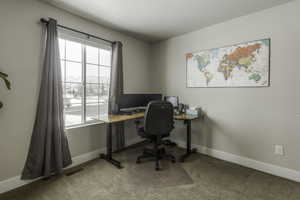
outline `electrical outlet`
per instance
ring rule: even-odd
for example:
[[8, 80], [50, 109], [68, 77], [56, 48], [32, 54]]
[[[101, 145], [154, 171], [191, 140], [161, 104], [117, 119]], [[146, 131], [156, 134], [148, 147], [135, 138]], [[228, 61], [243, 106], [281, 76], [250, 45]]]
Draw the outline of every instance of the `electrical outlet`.
[[284, 156], [284, 146], [282, 145], [275, 145], [275, 149], [274, 152], [277, 156], [278, 155]]

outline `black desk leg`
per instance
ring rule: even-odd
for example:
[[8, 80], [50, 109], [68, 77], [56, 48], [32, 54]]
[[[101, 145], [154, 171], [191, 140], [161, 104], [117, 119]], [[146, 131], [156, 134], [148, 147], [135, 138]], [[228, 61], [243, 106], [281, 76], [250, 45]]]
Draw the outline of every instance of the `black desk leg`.
[[107, 147], [106, 154], [100, 154], [100, 158], [105, 160], [115, 166], [120, 169], [122, 168], [124, 167], [122, 167], [120, 162], [112, 158], [112, 125], [113, 124], [109, 123], [107, 128], [106, 139], [107, 140], [106, 145]]
[[186, 152], [182, 157], [181, 155], [180, 161], [182, 162], [186, 161], [184, 160], [190, 156], [190, 154], [196, 153], [197, 151], [196, 149], [192, 149], [191, 146], [191, 120], [185, 120], [185, 122], [187, 129], [187, 134], [186, 138], [187, 136], [186, 140], [187, 138], [186, 145], [187, 145], [186, 148]]

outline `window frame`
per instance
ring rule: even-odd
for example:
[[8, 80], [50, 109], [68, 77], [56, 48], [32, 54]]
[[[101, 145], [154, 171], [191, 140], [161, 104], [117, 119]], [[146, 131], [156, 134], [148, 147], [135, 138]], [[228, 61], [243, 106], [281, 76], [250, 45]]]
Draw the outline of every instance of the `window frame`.
[[[101, 124], [103, 123], [100, 119], [91, 120], [87, 121], [87, 107], [90, 103], [87, 103], [87, 85], [97, 85], [98, 89], [98, 97], [97, 104], [98, 110], [97, 112], [100, 117], [100, 100], [99, 96], [100, 92], [99, 89], [103, 84], [106, 88], [108, 85], [108, 93], [107, 95], [109, 99], [110, 83], [111, 76], [112, 58], [112, 45], [106, 42], [98, 40], [91, 40], [91, 38], [84, 38], [84, 37], [68, 33], [64, 31], [58, 31], [58, 39], [61, 39], [65, 41], [64, 48], [64, 59], [60, 54], [60, 63], [64, 63], [64, 66], [61, 66], [61, 68], [64, 67], [64, 77], [62, 77], [62, 82], [64, 91], [66, 91], [66, 84], [80, 84], [82, 89], [81, 108], [81, 122], [79, 123], [67, 125], [66, 122], [65, 105], [64, 109], [65, 129], [71, 129], [80, 127], [84, 127], [97, 124]], [[81, 55], [82, 59], [80, 62], [78, 61], [68, 60], [66, 56], [66, 49], [67, 49], [66, 45], [67, 41], [76, 42], [81, 44]], [[77, 63], [81, 64], [81, 82], [66, 81], [67, 73], [67, 62]], [[98, 66], [98, 82], [96, 83], [87, 82], [87, 66], [89, 65]], [[87, 63], [87, 46], [94, 47], [98, 49], [98, 64], [92, 63]], [[101, 83], [100, 68], [102, 67], [109, 68], [110, 70], [109, 80], [108, 84], [106, 83]], [[106, 50], [110, 52], [110, 65], [102, 65], [100, 62], [101, 50]]]

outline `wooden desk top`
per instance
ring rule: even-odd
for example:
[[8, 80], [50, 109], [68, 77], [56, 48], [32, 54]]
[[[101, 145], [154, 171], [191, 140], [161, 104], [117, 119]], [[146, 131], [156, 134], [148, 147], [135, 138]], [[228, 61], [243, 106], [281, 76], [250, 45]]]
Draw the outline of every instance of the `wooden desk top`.
[[198, 116], [183, 114], [178, 114], [180, 115], [175, 115], [174, 118], [176, 120], [194, 120], [200, 118]]
[[[100, 120], [106, 123], [115, 123], [129, 120], [143, 118], [144, 116], [144, 112], [140, 113], [139, 113], [128, 115], [106, 115], [100, 116]], [[190, 115], [182, 114], [178, 115], [175, 115], [174, 118], [176, 120], [193, 120], [198, 118], [200, 117]]]
[[139, 113], [128, 115], [106, 115], [100, 116], [100, 120], [106, 123], [114, 123], [130, 120], [135, 119], [142, 118], [144, 117], [144, 113], [142, 112], [143, 113]]

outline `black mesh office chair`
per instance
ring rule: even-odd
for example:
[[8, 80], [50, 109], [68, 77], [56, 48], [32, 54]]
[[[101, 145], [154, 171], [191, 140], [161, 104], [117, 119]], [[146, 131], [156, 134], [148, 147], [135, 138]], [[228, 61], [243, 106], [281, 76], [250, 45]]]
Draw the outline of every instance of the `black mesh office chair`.
[[138, 120], [136, 123], [137, 127], [138, 135], [149, 140], [154, 145], [153, 149], [144, 149], [143, 154], [137, 158], [137, 163], [141, 163], [141, 159], [150, 158], [155, 158], [155, 169], [158, 170], [160, 169], [159, 160], [166, 159], [170, 160], [175, 164], [176, 160], [174, 156], [166, 153], [165, 148], [162, 146], [164, 137], [169, 137], [170, 133], [174, 127], [174, 122], [173, 118], [174, 112], [172, 104], [168, 102], [164, 101], [153, 101], [148, 104], [147, 109], [145, 114], [145, 118], [144, 127], [139, 127], [140, 123]]

